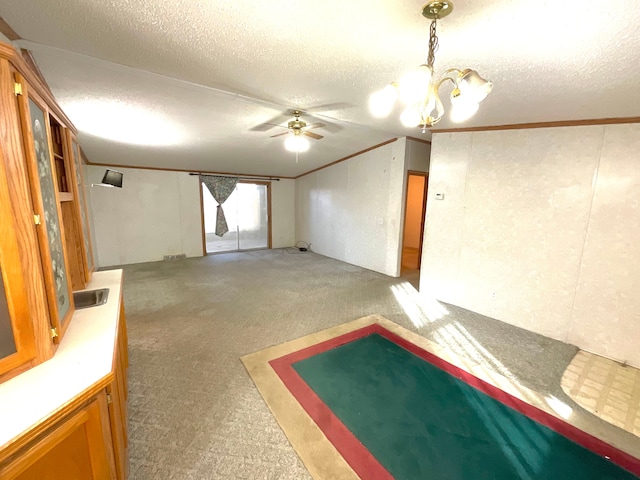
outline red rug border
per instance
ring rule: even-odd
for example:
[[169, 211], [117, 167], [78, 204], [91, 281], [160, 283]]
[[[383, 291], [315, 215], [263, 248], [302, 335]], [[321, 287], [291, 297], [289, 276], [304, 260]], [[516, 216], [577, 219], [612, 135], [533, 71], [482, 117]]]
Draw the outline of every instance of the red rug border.
[[512, 395], [427, 351], [387, 329], [377, 322], [269, 361], [270, 365], [288, 389], [358, 476], [374, 480], [393, 480], [392, 476], [334, 414], [292, 367], [292, 364], [318, 354], [372, 334], [376, 333], [497, 400], [524, 415], [564, 436], [636, 475], [640, 477], [640, 460], [625, 452], [534, 406]]

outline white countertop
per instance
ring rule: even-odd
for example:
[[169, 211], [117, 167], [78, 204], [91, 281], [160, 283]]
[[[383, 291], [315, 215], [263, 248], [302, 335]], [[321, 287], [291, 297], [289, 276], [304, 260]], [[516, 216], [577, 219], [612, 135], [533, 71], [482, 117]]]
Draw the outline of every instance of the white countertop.
[[122, 283], [122, 269], [94, 273], [87, 289], [109, 288], [108, 300], [105, 305], [78, 310], [74, 312], [67, 330], [54, 356], [49, 360], [5, 382], [0, 385], [0, 450], [6, 444], [34, 425], [38, 424], [75, 397], [110, 373], [112, 368], [115, 338], [120, 308], [120, 299]]

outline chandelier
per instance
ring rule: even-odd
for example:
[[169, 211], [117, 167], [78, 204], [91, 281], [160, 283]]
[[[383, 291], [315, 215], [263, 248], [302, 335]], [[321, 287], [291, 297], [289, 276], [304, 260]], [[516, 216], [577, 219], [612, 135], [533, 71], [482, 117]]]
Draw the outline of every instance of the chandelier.
[[482, 78], [476, 70], [452, 68], [447, 70], [437, 79], [434, 74], [435, 53], [438, 47], [438, 38], [436, 34], [436, 22], [453, 11], [453, 2], [446, 0], [429, 2], [422, 8], [422, 15], [431, 20], [427, 62], [406, 75], [397, 82], [390, 83], [383, 89], [371, 95], [369, 104], [372, 114], [377, 117], [384, 117], [389, 114], [398, 98], [406, 106], [399, 118], [405, 127], [421, 127], [423, 132], [441, 120], [444, 115], [444, 107], [439, 95], [440, 87], [449, 80], [454, 87], [450, 95], [451, 106], [450, 119], [457, 123], [465, 121], [475, 114], [479, 107], [479, 103], [485, 99], [492, 89], [492, 83]]

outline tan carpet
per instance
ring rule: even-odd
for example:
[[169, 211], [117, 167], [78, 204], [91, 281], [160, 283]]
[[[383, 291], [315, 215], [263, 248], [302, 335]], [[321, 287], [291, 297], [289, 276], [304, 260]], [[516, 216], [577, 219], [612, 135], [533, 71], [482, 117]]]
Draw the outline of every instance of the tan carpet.
[[125, 266], [124, 292], [129, 332], [130, 361], [129, 384], [130, 480], [207, 480], [211, 479], [302, 480], [311, 478], [256, 388], [239, 357], [372, 314], [378, 314], [427, 339], [528, 388], [569, 405], [575, 415], [604, 433], [622, 432], [636, 441], [635, 447], [640, 453], [640, 440], [584, 411], [560, 389], [560, 378], [578, 349], [465, 310], [420, 296], [406, 279], [392, 278], [312, 253], [291, 254], [278, 250], [213, 255], [208, 257]]

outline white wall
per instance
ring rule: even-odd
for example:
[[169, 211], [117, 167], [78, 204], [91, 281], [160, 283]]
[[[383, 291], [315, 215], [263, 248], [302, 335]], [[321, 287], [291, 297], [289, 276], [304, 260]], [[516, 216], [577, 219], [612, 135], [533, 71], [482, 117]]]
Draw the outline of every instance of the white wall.
[[272, 227], [272, 248], [279, 248], [292, 246], [296, 243], [295, 234], [295, 180], [289, 179], [280, 179], [280, 181], [275, 181], [271, 182], [271, 195]]
[[[202, 256], [202, 242], [199, 183], [198, 178], [183, 172], [178, 172], [112, 167], [124, 173], [123, 189], [87, 186], [89, 193], [93, 226], [92, 236], [95, 261], [99, 267], [164, 260], [164, 255], [185, 254], [189, 257]], [[272, 248], [291, 246], [295, 243], [295, 181], [290, 178], [272, 182]], [[101, 182], [106, 167], [86, 166], [85, 184]]]
[[4, 35], [0, 32], [0, 42], [6, 43], [8, 44], [12, 44], [12, 42]]
[[406, 153], [407, 169], [412, 171], [427, 172], [429, 171], [429, 164], [431, 145], [413, 140], [408, 138], [406, 142]]
[[[434, 297], [612, 358], [640, 366], [640, 297], [637, 293], [640, 284], [640, 227], [640, 171], [636, 155], [640, 147], [640, 124], [460, 133], [441, 133], [433, 136], [420, 294]], [[444, 200], [435, 200], [435, 193], [444, 193]]]
[[[187, 173], [121, 168], [113, 167], [124, 173], [123, 188], [90, 187], [91, 206], [94, 228], [97, 263], [100, 267], [162, 260], [165, 255], [185, 254], [189, 257], [202, 255], [202, 242], [198, 178]], [[106, 167], [88, 166], [87, 184], [100, 183]]]
[[401, 238], [403, 187], [405, 171], [405, 138], [296, 179], [296, 240], [313, 244], [311, 249], [317, 253], [392, 276], [397, 276], [399, 272], [399, 250]]

